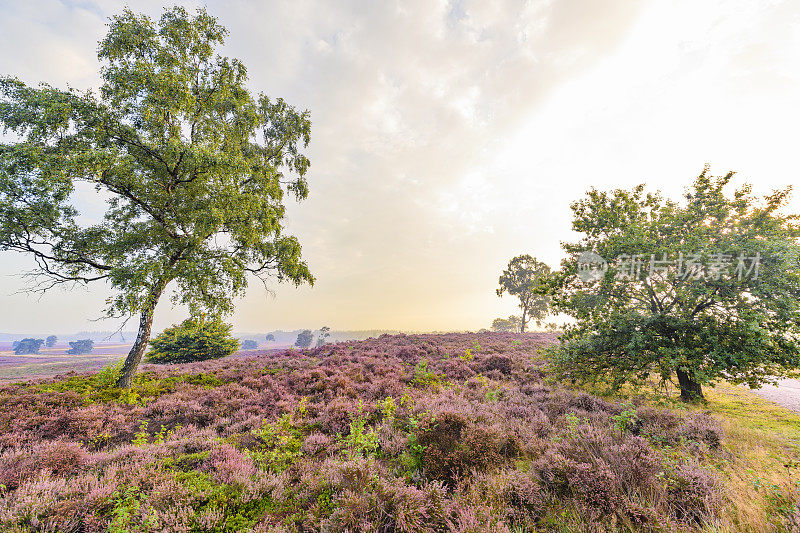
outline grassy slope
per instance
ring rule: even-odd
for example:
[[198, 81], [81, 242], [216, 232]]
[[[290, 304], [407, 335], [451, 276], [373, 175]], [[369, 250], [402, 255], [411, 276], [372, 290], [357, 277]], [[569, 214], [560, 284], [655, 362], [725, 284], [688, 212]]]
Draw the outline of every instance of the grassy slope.
[[[707, 408], [721, 419], [726, 436], [723, 442], [727, 457], [720, 466], [725, 478], [726, 505], [718, 522], [719, 530], [738, 531], [773, 531], [781, 527], [782, 517], [790, 512], [800, 499], [800, 415], [766, 401], [739, 387], [723, 384], [707, 391], [708, 403]], [[800, 523], [795, 522], [793, 526], [800, 531]]]

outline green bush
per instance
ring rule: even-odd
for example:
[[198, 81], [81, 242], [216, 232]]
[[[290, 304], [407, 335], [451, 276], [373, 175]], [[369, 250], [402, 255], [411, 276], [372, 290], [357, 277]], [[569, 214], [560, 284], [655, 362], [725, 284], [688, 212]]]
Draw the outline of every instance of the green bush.
[[419, 388], [434, 388], [442, 385], [444, 375], [439, 374], [429, 368], [427, 359], [422, 358], [415, 367], [411, 382], [415, 386]]
[[294, 425], [294, 416], [288, 413], [272, 423], [265, 422], [263, 426], [252, 432], [258, 442], [256, 449], [250, 451], [250, 455], [256, 464], [262, 468], [277, 473], [282, 472], [294, 464], [303, 454], [302, 450], [303, 438], [301, 430]]
[[151, 349], [146, 357], [148, 362], [160, 364], [169, 364], [184, 363], [222, 358], [235, 352], [239, 347], [238, 341], [230, 336], [231, 325], [223, 323], [220, 319], [189, 318], [181, 324], [168, 328], [150, 341]]
[[366, 429], [366, 418], [363, 407], [363, 402], [359, 401], [357, 417], [349, 423], [349, 433], [345, 436], [339, 438], [344, 445], [343, 453], [350, 458], [361, 455], [366, 456], [374, 455], [379, 447], [379, 439], [373, 428]]

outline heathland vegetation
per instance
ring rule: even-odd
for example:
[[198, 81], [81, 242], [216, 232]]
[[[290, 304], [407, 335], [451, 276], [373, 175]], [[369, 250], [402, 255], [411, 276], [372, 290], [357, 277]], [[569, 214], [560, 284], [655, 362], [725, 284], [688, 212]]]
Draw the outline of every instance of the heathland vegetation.
[[553, 381], [545, 349], [554, 345], [555, 333], [488, 333], [396, 336], [327, 345], [303, 351], [293, 349], [173, 366], [145, 365], [127, 390], [115, 386], [119, 369], [0, 387], [0, 523], [5, 531], [564, 531], [792, 531], [798, 525], [800, 417], [763, 405], [752, 411], [752, 402], [735, 389], [709, 394], [709, 403], [700, 410], [644, 389], [605, 399]]

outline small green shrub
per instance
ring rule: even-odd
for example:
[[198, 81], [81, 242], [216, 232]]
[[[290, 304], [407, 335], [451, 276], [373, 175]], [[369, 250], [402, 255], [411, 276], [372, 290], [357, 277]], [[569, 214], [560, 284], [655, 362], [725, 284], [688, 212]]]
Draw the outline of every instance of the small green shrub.
[[105, 367], [94, 376], [94, 381], [93, 386], [97, 389], [108, 389], [114, 387], [122, 369], [123, 361], [119, 361], [119, 362]]
[[580, 426], [588, 423], [588, 419], [584, 417], [579, 416], [573, 412], [569, 412], [564, 417], [565, 426], [563, 434], [553, 436], [554, 441], [560, 441], [565, 437], [569, 439], [573, 439], [578, 437], [579, 427]]
[[145, 498], [145, 495], [141, 493], [139, 487], [133, 486], [120, 491], [116, 491], [112, 496], [113, 507], [111, 511], [112, 519], [108, 525], [108, 529], [109, 533], [120, 533], [143, 532], [150, 531], [157, 526], [158, 519], [152, 514], [148, 515], [143, 524], [135, 524], [136, 516], [140, 510], [142, 502]]
[[249, 452], [254, 461], [260, 468], [278, 473], [284, 471], [302, 456], [303, 434], [293, 423], [293, 415], [288, 413], [272, 423], [266, 423], [260, 428], [253, 431], [253, 435], [258, 439], [258, 446]]
[[147, 430], [149, 424], [145, 421], [141, 421], [139, 428], [139, 431], [136, 432], [132, 441], [132, 445], [141, 446], [145, 445], [149, 443], [149, 434]]
[[122, 362], [107, 367], [94, 375], [73, 376], [67, 379], [32, 386], [37, 390], [43, 392], [74, 392], [81, 396], [86, 405], [111, 402], [132, 405], [145, 406], [151, 400], [174, 390], [177, 384], [186, 383], [206, 388], [211, 388], [222, 385], [223, 381], [210, 373], [184, 374], [178, 374], [159, 379], [151, 372], [140, 373], [136, 375], [130, 388], [122, 389], [115, 386], [122, 364]]
[[442, 376], [433, 371], [428, 368], [428, 360], [422, 358], [415, 367], [414, 374], [412, 378], [412, 384], [420, 388], [429, 388], [436, 387], [442, 384]]
[[239, 346], [238, 341], [230, 336], [231, 325], [223, 323], [220, 319], [207, 319], [201, 318], [189, 318], [179, 325], [172, 326], [150, 341], [151, 349], [147, 356], [147, 361], [151, 363], [164, 364], [171, 364], [184, 363], [222, 358], [235, 352]]
[[495, 403], [499, 400], [501, 392], [500, 387], [494, 388], [488, 388], [485, 394], [485, 397], [488, 402]]
[[358, 415], [355, 420], [350, 422], [348, 435], [340, 438], [340, 441], [345, 445], [344, 454], [351, 458], [360, 455], [367, 456], [374, 455], [377, 451], [379, 442], [378, 437], [373, 428], [366, 429], [366, 418], [363, 409], [363, 402], [359, 402]]
[[191, 470], [199, 469], [203, 462], [209, 457], [210, 452], [208, 449], [200, 452], [185, 453], [174, 456], [166, 457], [162, 462], [165, 468], [173, 470], [187, 472]]
[[387, 396], [385, 399], [378, 402], [378, 407], [384, 420], [388, 420], [391, 425], [394, 422], [396, 414], [397, 406], [395, 402], [393, 397]]
[[635, 408], [632, 407], [623, 411], [617, 415], [612, 415], [610, 418], [614, 428], [621, 433], [632, 428], [637, 424], [638, 420], [637, 412]]
[[408, 478], [412, 478], [417, 474], [422, 471], [424, 454], [426, 450], [426, 446], [422, 445], [414, 432], [407, 433], [407, 449], [400, 454], [397, 460], [400, 467], [400, 471]]
[[467, 349], [464, 354], [459, 356], [463, 361], [473, 361], [474, 355], [480, 352], [481, 348], [480, 344], [476, 341], [471, 348]]

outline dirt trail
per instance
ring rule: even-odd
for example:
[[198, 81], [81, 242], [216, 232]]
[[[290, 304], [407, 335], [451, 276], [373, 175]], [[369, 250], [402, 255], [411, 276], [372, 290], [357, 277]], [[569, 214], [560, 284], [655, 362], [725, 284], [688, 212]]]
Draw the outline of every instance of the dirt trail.
[[783, 379], [778, 382], [778, 386], [766, 385], [760, 389], [751, 391], [759, 396], [796, 412], [800, 412], [800, 380], [794, 379]]

